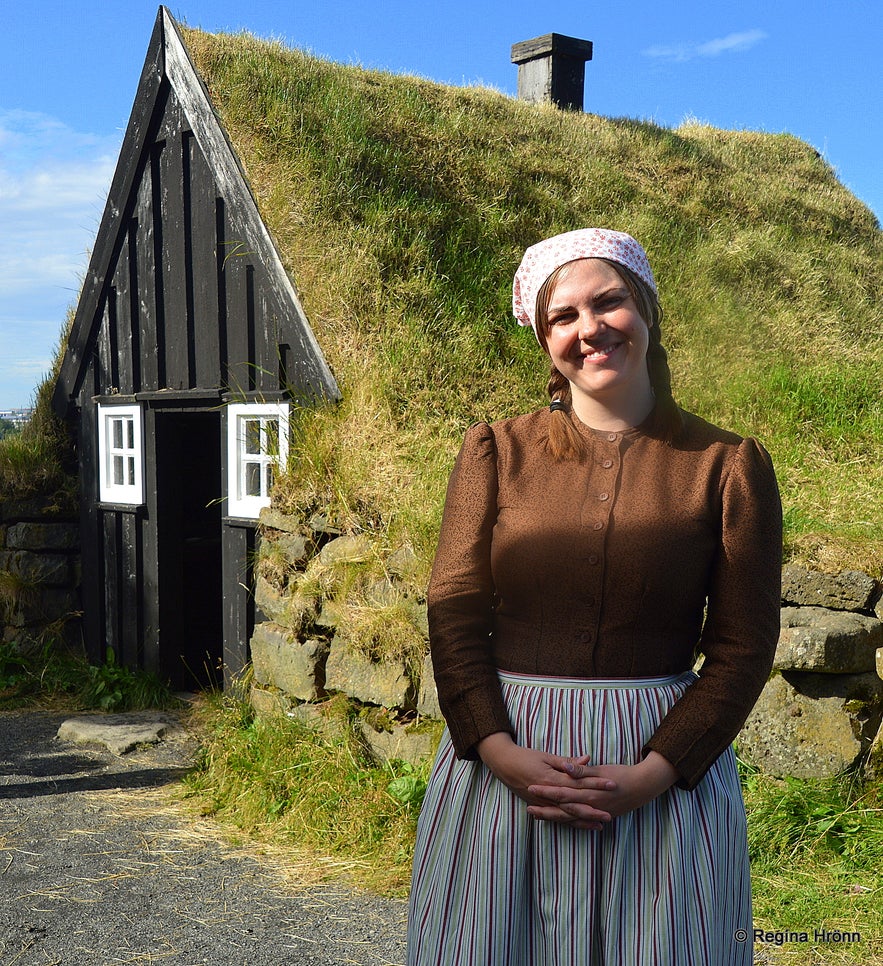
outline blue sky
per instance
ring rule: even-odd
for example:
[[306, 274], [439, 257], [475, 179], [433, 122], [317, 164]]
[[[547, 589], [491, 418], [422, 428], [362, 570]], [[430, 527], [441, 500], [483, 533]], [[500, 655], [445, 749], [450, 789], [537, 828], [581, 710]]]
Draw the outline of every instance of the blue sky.
[[[484, 84], [514, 95], [518, 69], [510, 63], [511, 44], [554, 31], [594, 42], [594, 60], [586, 66], [585, 110], [604, 115], [644, 118], [672, 128], [691, 118], [723, 128], [792, 133], [813, 145], [834, 168], [843, 182], [883, 220], [883, 70], [878, 50], [883, 31], [883, 2], [876, 0], [644, 0], [590, 4], [582, 0], [437, 0], [432, 5], [406, 0], [179, 0], [168, 5], [175, 18], [210, 31], [241, 30], [277, 39], [335, 61], [417, 75], [450, 84]], [[33, 0], [5, 5], [0, 50], [0, 409], [27, 406], [42, 375], [48, 370], [68, 307], [74, 302], [87, 265], [158, 8], [146, 0]]]

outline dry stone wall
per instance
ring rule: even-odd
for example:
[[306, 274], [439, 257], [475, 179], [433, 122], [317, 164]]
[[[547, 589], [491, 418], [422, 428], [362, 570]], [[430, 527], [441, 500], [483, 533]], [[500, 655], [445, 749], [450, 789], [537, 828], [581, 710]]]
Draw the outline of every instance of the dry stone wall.
[[[258, 570], [256, 603], [267, 619], [257, 625], [251, 644], [255, 685], [251, 696], [255, 705], [321, 723], [323, 705], [333, 694], [346, 696], [360, 709], [366, 740], [379, 755], [415, 759], [433, 751], [432, 730], [421, 729], [420, 722], [441, 720], [427, 646], [427, 624], [418, 563], [408, 547], [386, 552], [376, 549], [369, 534], [341, 534], [319, 516], [306, 521], [271, 509], [262, 513], [263, 537]], [[742, 754], [768, 774], [804, 777], [831, 775], [866, 762], [883, 761], [880, 730], [883, 713], [883, 622], [878, 614], [881, 586], [868, 575], [856, 572], [826, 575], [791, 567], [783, 572], [782, 625], [773, 674], [737, 741]], [[381, 659], [354, 641], [353, 626], [365, 621], [365, 610], [373, 609], [379, 622], [404, 616], [412, 634], [409, 652]], [[364, 572], [361, 584], [346, 575], [348, 570]]]
[[883, 715], [883, 680], [879, 674], [883, 661], [883, 622], [874, 609], [880, 607], [880, 585], [866, 574], [851, 571], [829, 576], [792, 567], [784, 568], [782, 622], [773, 673], [737, 741], [741, 753], [768, 774], [805, 778], [834, 775], [880, 757], [871, 748], [881, 743], [880, 730]]
[[46, 508], [41, 500], [0, 502], [0, 642], [26, 652], [40, 646], [48, 633], [74, 641], [80, 606], [79, 528], [75, 519], [59, 516]]

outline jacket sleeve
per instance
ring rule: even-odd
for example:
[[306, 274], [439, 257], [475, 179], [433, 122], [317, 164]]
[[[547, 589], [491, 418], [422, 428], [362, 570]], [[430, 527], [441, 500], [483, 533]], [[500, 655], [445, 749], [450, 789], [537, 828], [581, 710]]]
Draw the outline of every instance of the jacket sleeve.
[[644, 749], [657, 751], [669, 760], [681, 775], [678, 785], [692, 790], [720, 754], [733, 742], [764, 687], [772, 667], [780, 629], [782, 535], [782, 505], [771, 461], [763, 447], [753, 439], [742, 440], [722, 485], [721, 535], [709, 585], [707, 609], [700, 645], [704, 658], [697, 680], [672, 707]]
[[448, 725], [454, 748], [460, 758], [476, 758], [475, 743], [496, 731], [513, 731], [503, 700], [493, 654], [492, 638], [495, 595], [491, 570], [491, 541], [497, 513], [498, 474], [497, 455], [493, 432], [485, 422], [468, 429], [449, 482], [437, 550], [427, 593], [430, 646], [440, 707]]

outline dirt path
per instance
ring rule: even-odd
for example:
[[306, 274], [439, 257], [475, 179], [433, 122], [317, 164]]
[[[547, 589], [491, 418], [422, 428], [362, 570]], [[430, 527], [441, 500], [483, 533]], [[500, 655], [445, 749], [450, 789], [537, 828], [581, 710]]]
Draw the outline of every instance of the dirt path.
[[0, 713], [0, 965], [5, 966], [99, 966], [134, 963], [227, 966], [271, 966], [345, 964], [376, 966], [404, 963], [405, 905], [400, 901], [381, 899], [328, 886], [303, 886], [303, 872], [284, 858], [230, 845], [213, 823], [193, 817], [170, 791], [186, 769], [196, 744], [186, 735], [164, 741], [155, 748], [120, 757], [98, 747], [85, 748], [56, 740], [55, 735], [68, 714]]

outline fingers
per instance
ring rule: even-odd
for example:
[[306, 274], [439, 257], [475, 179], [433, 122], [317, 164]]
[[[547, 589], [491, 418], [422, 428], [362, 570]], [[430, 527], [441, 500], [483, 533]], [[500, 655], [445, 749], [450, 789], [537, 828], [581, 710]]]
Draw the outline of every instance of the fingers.
[[527, 810], [529, 815], [538, 820], [555, 822], [577, 828], [596, 830], [602, 829], [604, 825], [612, 820], [612, 816], [607, 812], [584, 805], [572, 805], [561, 806], [545, 805], [530, 805]]

